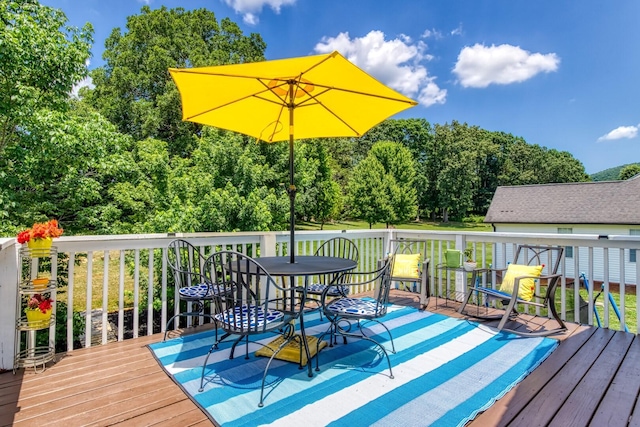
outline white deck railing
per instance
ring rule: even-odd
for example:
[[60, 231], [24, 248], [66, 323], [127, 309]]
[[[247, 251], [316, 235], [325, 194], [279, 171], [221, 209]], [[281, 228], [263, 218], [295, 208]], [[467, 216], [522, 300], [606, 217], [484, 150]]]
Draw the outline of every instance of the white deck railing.
[[[73, 307], [81, 305], [86, 313], [94, 313], [93, 321], [85, 321], [83, 346], [107, 343], [111, 339], [122, 340], [131, 337], [163, 331], [167, 320], [174, 313], [168, 313], [167, 289], [168, 275], [165, 254], [168, 243], [176, 237], [185, 238], [209, 253], [221, 247], [237, 250], [255, 256], [284, 255], [288, 244], [289, 232], [240, 232], [236, 233], [207, 233], [61, 237], [55, 240], [60, 260], [64, 261], [68, 271], [55, 271], [58, 277], [68, 280], [68, 286], [61, 290], [59, 300], [68, 303], [66, 317], [58, 316], [57, 324], [66, 324], [67, 351], [73, 351]], [[593, 301], [602, 283], [603, 297], [598, 300], [604, 311], [603, 327], [609, 327], [609, 314], [612, 309], [608, 297], [611, 284], [620, 285], [621, 330], [626, 325], [625, 316], [638, 305], [637, 295], [633, 297], [634, 307], [627, 307], [625, 303], [626, 286], [640, 283], [640, 272], [635, 262], [629, 262], [631, 250], [640, 250], [640, 236], [557, 235], [553, 234], [452, 232], [389, 229], [385, 230], [305, 231], [296, 232], [297, 254], [312, 254], [322, 241], [341, 234], [357, 242], [360, 254], [359, 271], [370, 271], [389, 250], [389, 239], [400, 238], [425, 241], [425, 256], [431, 259], [429, 271], [432, 290], [435, 294], [460, 299], [465, 287], [463, 274], [445, 274], [436, 268], [447, 248], [461, 249], [470, 244], [477, 249], [479, 266], [503, 267], [509, 260], [508, 255], [516, 244], [537, 244], [573, 247], [573, 257], [564, 259], [561, 265], [563, 276], [559, 293], [559, 307], [562, 317], [569, 320], [580, 319], [580, 304], [574, 304], [573, 310], [567, 310], [580, 288], [575, 272], [585, 272], [590, 283], [598, 282], [598, 288], [590, 287], [587, 300], [588, 324], [594, 324]], [[12, 239], [0, 239], [0, 299], [2, 306], [0, 314], [0, 369], [11, 369], [16, 346], [17, 286], [19, 278], [19, 245]], [[640, 317], [636, 316], [627, 326], [634, 332], [640, 329]], [[93, 289], [101, 289], [101, 305], [93, 302]], [[158, 314], [156, 329], [146, 326], [154, 324], [154, 295]], [[113, 294], [117, 285], [117, 301], [108, 301], [109, 290]], [[129, 332], [125, 326], [125, 317], [133, 319]], [[117, 308], [109, 323], [109, 306]], [[82, 301], [73, 291], [83, 289]], [[102, 274], [101, 283], [97, 283], [96, 274]], [[115, 330], [109, 333], [110, 324], [115, 324]], [[81, 268], [76, 264], [81, 260], [86, 264]], [[185, 320], [181, 319], [180, 326], [185, 326]]]

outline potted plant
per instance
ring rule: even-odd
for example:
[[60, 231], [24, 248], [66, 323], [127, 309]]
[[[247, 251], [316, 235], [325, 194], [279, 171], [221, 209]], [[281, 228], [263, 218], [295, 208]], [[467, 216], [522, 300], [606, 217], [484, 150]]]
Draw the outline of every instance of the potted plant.
[[474, 252], [472, 248], [466, 248], [463, 252], [465, 260], [463, 263], [463, 268], [467, 271], [473, 271], [477, 266], [477, 262], [473, 260], [473, 252]]
[[52, 245], [52, 239], [58, 237], [63, 234], [63, 229], [59, 227], [57, 220], [51, 219], [50, 221], [42, 223], [34, 223], [33, 227], [20, 232], [17, 236], [18, 243], [24, 244], [26, 243], [34, 257], [47, 255]]
[[27, 306], [24, 311], [27, 319], [28, 325], [31, 328], [42, 328], [48, 326], [49, 324], [52, 312], [52, 302], [51, 298], [45, 297], [41, 294], [35, 294], [27, 301]]

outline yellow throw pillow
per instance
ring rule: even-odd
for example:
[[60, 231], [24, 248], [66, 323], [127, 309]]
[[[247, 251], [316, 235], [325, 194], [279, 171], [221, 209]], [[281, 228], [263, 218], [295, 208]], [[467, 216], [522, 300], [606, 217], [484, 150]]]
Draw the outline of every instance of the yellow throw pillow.
[[[499, 290], [512, 295], [515, 281], [515, 278], [522, 276], [529, 276], [540, 277], [544, 265], [532, 266], [526, 265], [510, 264], [508, 268]], [[519, 284], [518, 297], [529, 302], [533, 297], [535, 288], [535, 278], [530, 277], [519, 280]]]
[[419, 270], [420, 266], [420, 253], [415, 254], [396, 254], [393, 258], [393, 264], [392, 277], [411, 279], [418, 279], [420, 274]]

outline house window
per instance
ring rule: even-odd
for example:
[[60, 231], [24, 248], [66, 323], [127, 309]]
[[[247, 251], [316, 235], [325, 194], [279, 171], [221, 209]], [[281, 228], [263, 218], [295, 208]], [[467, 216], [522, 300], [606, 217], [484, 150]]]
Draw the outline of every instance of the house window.
[[[573, 247], [571, 246], [566, 246], [565, 249], [565, 258], [573, 258]], [[572, 228], [558, 228], [558, 234], [572, 234], [573, 232]]]
[[[629, 252], [629, 262], [634, 263], [636, 263], [637, 256], [636, 251], [636, 249], [631, 249]], [[640, 235], [640, 229], [631, 229], [630, 231], [630, 235]]]

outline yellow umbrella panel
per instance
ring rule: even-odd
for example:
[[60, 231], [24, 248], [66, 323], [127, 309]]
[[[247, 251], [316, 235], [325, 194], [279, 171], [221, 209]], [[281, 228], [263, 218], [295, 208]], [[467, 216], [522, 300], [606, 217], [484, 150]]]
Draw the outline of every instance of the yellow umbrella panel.
[[353, 64], [336, 51], [329, 54], [242, 64], [169, 70], [181, 94], [183, 120], [209, 125], [246, 134], [267, 142], [290, 140], [290, 151], [291, 245], [288, 249], [294, 262], [294, 210], [295, 191], [293, 171], [293, 139], [361, 136], [372, 127], [395, 114], [418, 104], [383, 84]]

